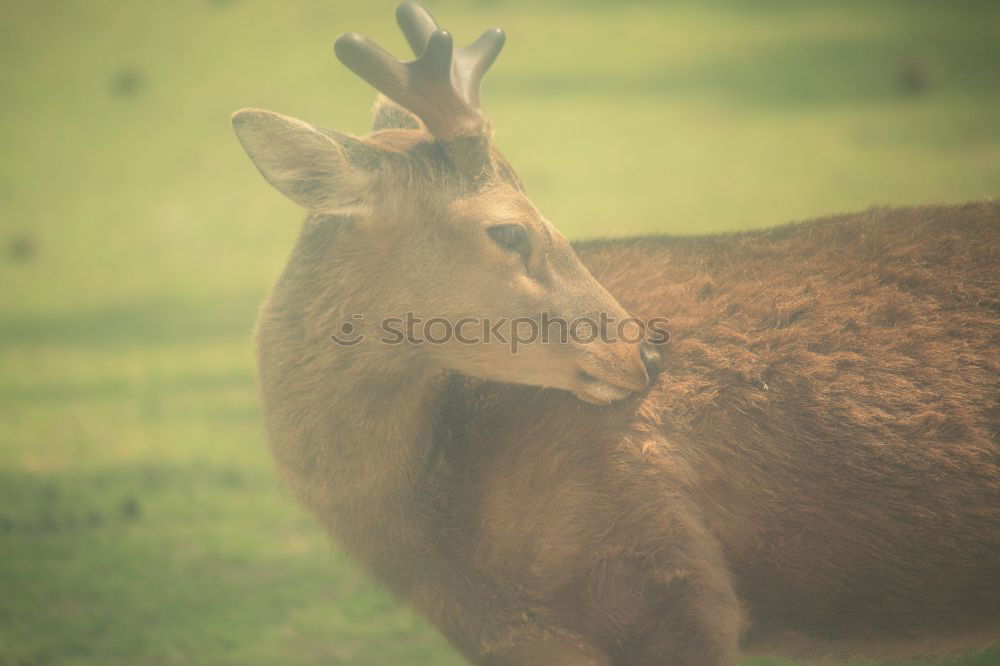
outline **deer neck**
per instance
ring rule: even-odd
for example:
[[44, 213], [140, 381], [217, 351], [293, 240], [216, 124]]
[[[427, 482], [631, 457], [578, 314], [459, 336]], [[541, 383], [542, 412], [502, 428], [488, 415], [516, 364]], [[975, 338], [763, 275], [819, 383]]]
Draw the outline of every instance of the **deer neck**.
[[444, 392], [442, 373], [406, 349], [382, 343], [375, 334], [352, 346], [339, 345], [329, 337], [355, 313], [375, 312], [347, 275], [330, 275], [328, 266], [322, 281], [308, 266], [308, 255], [328, 256], [321, 248], [336, 236], [334, 229], [304, 233], [286, 271], [263, 310], [258, 327], [258, 373], [264, 413], [273, 453], [293, 492], [320, 518], [344, 545], [365, 549], [365, 539], [386, 540], [386, 531], [398, 531], [426, 495], [421, 491], [435, 424]]

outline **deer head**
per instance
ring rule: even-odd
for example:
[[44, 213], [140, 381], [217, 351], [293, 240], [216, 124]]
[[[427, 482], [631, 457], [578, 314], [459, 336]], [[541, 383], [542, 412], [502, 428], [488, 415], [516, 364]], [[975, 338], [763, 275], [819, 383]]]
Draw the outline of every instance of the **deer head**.
[[[596, 322], [600, 327], [629, 318], [623, 307], [589, 274], [566, 239], [539, 212], [525, 194], [519, 179], [492, 144], [489, 122], [479, 107], [479, 83], [503, 46], [504, 33], [490, 29], [468, 47], [454, 49], [452, 39], [418, 3], [406, 1], [397, 8], [397, 20], [417, 59], [402, 63], [363, 36], [348, 33], [337, 40], [335, 50], [340, 61], [382, 93], [376, 103], [374, 132], [360, 138], [320, 129], [298, 120], [265, 110], [246, 109], [233, 114], [233, 126], [245, 150], [268, 182], [311, 213], [306, 224], [337, 227], [337, 240], [328, 253], [304, 252], [292, 261], [312, 261], [316, 295], [335, 293], [369, 321], [411, 313], [419, 319], [439, 318], [457, 325], [463, 319], [467, 327], [440, 344], [404, 345], [392, 353], [478, 378], [564, 389], [591, 403], [606, 404], [647, 386], [658, 357], [654, 348], [633, 338], [624, 341], [605, 328], [566, 339], [557, 323], [548, 342], [526, 342], [514, 353], [509, 342], [527, 321]], [[480, 322], [490, 321], [492, 340], [474, 334], [486, 333]]]

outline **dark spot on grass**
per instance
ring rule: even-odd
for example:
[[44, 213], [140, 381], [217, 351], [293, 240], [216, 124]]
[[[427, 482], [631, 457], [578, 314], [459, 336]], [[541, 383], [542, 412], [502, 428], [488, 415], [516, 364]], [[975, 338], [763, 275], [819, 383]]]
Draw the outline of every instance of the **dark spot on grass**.
[[112, 96], [122, 98], [133, 97], [139, 94], [145, 86], [146, 82], [145, 76], [140, 71], [133, 68], [123, 68], [114, 75], [111, 80], [110, 88]]
[[906, 59], [899, 64], [897, 75], [897, 86], [901, 93], [907, 96], [918, 96], [923, 94], [927, 91], [929, 84], [929, 75], [926, 66], [918, 60], [914, 59]]
[[220, 485], [227, 487], [231, 487], [236, 488], [244, 486], [244, 480], [241, 474], [235, 470], [224, 470], [220, 472], [219, 479]]
[[21, 263], [30, 260], [36, 254], [36, 246], [33, 240], [26, 235], [15, 235], [7, 242], [7, 254], [12, 262]]
[[141, 505], [138, 499], [134, 497], [128, 497], [120, 504], [120, 512], [123, 518], [127, 520], [136, 520], [141, 517]]

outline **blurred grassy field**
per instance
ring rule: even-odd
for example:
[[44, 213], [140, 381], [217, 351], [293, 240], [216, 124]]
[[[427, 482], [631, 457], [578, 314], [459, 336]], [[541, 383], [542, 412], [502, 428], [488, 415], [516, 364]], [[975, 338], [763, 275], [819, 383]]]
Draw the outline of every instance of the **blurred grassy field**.
[[[281, 489], [271, 468], [256, 408], [249, 334], [256, 309], [289, 250], [301, 213], [263, 183], [232, 137], [227, 116], [244, 105], [271, 108], [341, 131], [364, 132], [373, 93], [335, 62], [330, 45], [340, 31], [361, 30], [402, 55], [390, 2], [204, 0], [0, 3], [0, 529], [0, 665], [260, 664], [445, 665], [461, 663], [444, 642], [347, 563]], [[508, 30], [509, 46], [486, 82], [485, 101], [494, 117], [498, 143], [522, 174], [536, 202], [569, 237], [743, 229], [880, 204], [967, 201], [1000, 193], [1000, 3], [819, 1], [750, 3], [440, 2], [431, 6], [462, 42], [494, 23]], [[947, 663], [984, 666], [1000, 662], [997, 654]]]

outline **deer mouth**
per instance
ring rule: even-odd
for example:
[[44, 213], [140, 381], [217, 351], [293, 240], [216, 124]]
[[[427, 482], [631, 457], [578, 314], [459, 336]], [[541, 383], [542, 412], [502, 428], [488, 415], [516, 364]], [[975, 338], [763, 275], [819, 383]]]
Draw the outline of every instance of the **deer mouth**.
[[578, 376], [579, 380], [579, 388], [573, 393], [580, 399], [591, 404], [600, 405], [607, 405], [625, 398], [634, 393], [632, 389], [620, 386], [598, 378], [584, 371], [580, 371]]

